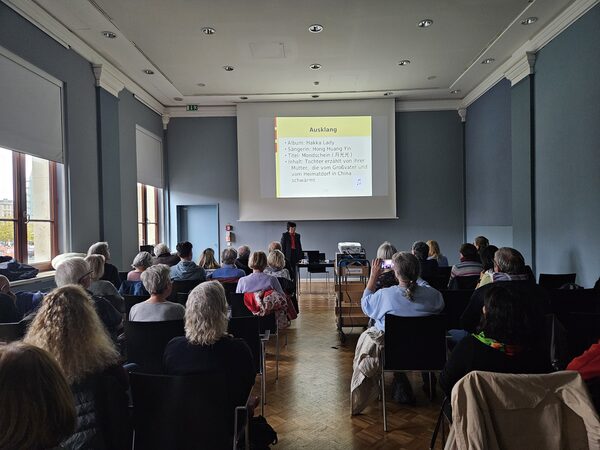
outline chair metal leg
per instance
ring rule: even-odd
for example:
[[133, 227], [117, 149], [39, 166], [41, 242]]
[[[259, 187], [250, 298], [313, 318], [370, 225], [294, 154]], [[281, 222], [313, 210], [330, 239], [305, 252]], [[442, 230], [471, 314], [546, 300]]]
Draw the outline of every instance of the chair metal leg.
[[381, 386], [382, 402], [383, 420], [384, 428], [384, 432], [388, 432], [387, 425], [386, 402], [385, 387], [385, 379], [384, 375], [385, 373], [383, 369], [381, 372]]
[[280, 355], [279, 336], [279, 330], [277, 330], [276, 337], [276, 380], [278, 380], [278, 376], [279, 362]]
[[441, 425], [442, 429], [442, 441], [444, 441], [443, 409], [443, 404], [440, 409], [434, 430], [431, 440], [430, 445], [430, 450], [434, 449], [440, 427]]
[[431, 373], [430, 371], [428, 375], [429, 381], [429, 389], [430, 387], [429, 393], [429, 397], [430, 401], [432, 401], [434, 396], [432, 371]]
[[261, 373], [261, 413], [264, 417], [264, 406], [266, 403], [266, 363], [265, 344], [262, 340], [261, 345], [262, 354], [261, 363], [262, 368]]

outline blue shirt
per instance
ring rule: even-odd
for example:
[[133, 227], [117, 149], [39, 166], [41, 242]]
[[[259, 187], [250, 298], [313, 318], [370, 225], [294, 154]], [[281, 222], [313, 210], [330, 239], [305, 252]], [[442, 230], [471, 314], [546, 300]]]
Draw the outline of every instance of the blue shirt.
[[223, 264], [221, 268], [217, 269], [211, 274], [207, 276], [208, 279], [231, 278], [240, 278], [246, 276], [244, 270], [237, 268], [234, 264], [228, 265], [230, 264]]
[[375, 292], [365, 289], [361, 302], [362, 311], [371, 318], [375, 320], [375, 327], [381, 331], [385, 331], [385, 315], [387, 313], [405, 317], [418, 317], [441, 313], [444, 308], [444, 302], [441, 293], [420, 280], [419, 279], [417, 288], [414, 292], [413, 299], [409, 300], [405, 295], [406, 291], [405, 287], [395, 286], [381, 289]]

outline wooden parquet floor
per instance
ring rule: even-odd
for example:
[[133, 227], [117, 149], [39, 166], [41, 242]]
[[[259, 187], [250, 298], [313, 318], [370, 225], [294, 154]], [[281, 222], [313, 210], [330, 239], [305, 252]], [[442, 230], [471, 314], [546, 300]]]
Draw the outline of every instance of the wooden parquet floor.
[[[430, 440], [440, 406], [440, 400], [429, 401], [421, 389], [420, 374], [409, 375], [417, 400], [417, 406], [397, 405], [389, 396], [387, 401], [388, 421], [388, 432], [384, 433], [380, 401], [376, 401], [360, 415], [352, 417], [350, 413], [350, 383], [355, 345], [362, 329], [345, 329], [348, 337], [345, 344], [341, 344], [335, 325], [333, 285], [329, 283], [329, 293], [324, 282], [312, 282], [312, 293], [308, 293], [308, 283], [303, 283], [300, 298], [300, 314], [287, 332], [288, 341], [287, 346], [282, 346], [286, 338], [281, 337], [281, 353], [279, 369], [279, 380], [275, 379], [274, 345], [270, 344], [267, 351], [267, 404], [265, 408], [265, 417], [278, 433], [279, 442], [273, 449], [428, 449]], [[257, 377], [256, 393], [260, 392], [260, 383]], [[435, 448], [441, 448], [440, 438]], [[386, 386], [391, 385], [391, 375]]]

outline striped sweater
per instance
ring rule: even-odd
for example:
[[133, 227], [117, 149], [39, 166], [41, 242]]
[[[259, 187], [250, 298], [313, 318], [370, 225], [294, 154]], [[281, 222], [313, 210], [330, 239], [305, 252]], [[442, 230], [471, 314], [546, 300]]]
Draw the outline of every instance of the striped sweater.
[[480, 262], [472, 261], [462, 261], [452, 267], [451, 272], [450, 280], [456, 277], [472, 276], [479, 275], [483, 271], [483, 267]]

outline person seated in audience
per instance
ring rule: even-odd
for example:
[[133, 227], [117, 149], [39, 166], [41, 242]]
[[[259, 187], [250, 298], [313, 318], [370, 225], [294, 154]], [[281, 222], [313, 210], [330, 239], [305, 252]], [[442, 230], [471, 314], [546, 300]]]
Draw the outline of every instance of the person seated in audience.
[[170, 277], [170, 267], [164, 264], [160, 264], [149, 267], [141, 275], [141, 280], [145, 288], [150, 294], [150, 298], [143, 302], [135, 304], [131, 309], [129, 315], [129, 320], [133, 322], [152, 322], [174, 320], [179, 320], [183, 319], [185, 312], [185, 308], [180, 304], [171, 302], [167, 300], [172, 291], [172, 283]]
[[243, 340], [234, 338], [228, 334], [227, 304], [223, 287], [218, 281], [208, 281], [197, 286], [189, 294], [185, 310], [185, 336], [173, 338], [165, 348], [163, 363], [165, 373], [169, 375], [190, 375], [210, 371], [219, 371], [226, 377], [231, 390], [227, 396], [232, 418], [236, 406], [245, 405], [255, 380], [256, 372], [251, 352], [248, 346]]
[[473, 244], [465, 243], [461, 245], [459, 252], [460, 254], [460, 262], [452, 266], [448, 287], [451, 286], [454, 278], [458, 277], [479, 276], [483, 269], [477, 249]]
[[15, 294], [10, 291], [10, 281], [4, 275], [0, 275], [0, 323], [13, 323], [21, 321], [22, 316], [17, 307]]
[[[55, 277], [55, 282], [58, 288], [68, 285], [79, 285], [86, 290], [90, 288], [92, 270], [86, 261], [83, 258], [75, 257], [64, 261], [56, 268]], [[116, 338], [121, 327], [122, 319], [120, 312], [104, 297], [90, 294], [99, 317], [111, 337]]]
[[253, 271], [251, 274], [239, 279], [236, 290], [237, 293], [256, 292], [261, 291], [274, 290], [285, 296], [285, 294], [277, 278], [268, 274], [264, 273], [264, 271], [267, 266], [267, 258], [264, 252], [260, 251], [256, 251], [251, 254], [249, 261], [249, 266]]
[[110, 259], [110, 255], [109, 246], [107, 242], [97, 242], [88, 248], [87, 256], [94, 254], [99, 254], [105, 257], [104, 273], [101, 279], [111, 282], [117, 289], [120, 287], [121, 282], [119, 276], [119, 272], [116, 266], [113, 265], [108, 262]]
[[[500, 285], [515, 292], [528, 306], [534, 316], [539, 318], [540, 311], [545, 312], [547, 308], [547, 299], [546, 292], [535, 284], [529, 277], [525, 268], [525, 262], [522, 254], [515, 249], [507, 247], [502, 247], [495, 252], [494, 261], [494, 271], [491, 282], [475, 290], [469, 302], [460, 319], [461, 327], [468, 332], [474, 332], [481, 319], [481, 313], [486, 292], [495, 285]], [[537, 328], [543, 329], [543, 323], [536, 323]], [[544, 332], [540, 331], [540, 335]]]
[[137, 254], [134, 258], [131, 266], [133, 270], [129, 271], [127, 275], [127, 281], [141, 281], [141, 275], [145, 270], [153, 265], [152, 257], [150, 253], [146, 251], [142, 251]]
[[505, 373], [525, 374], [548, 373], [553, 371], [547, 354], [539, 350], [531, 315], [526, 306], [526, 301], [517, 294], [503, 287], [496, 285], [486, 291], [480, 326], [477, 331], [461, 340], [453, 350], [440, 377], [440, 385], [448, 398], [455, 383], [468, 373], [475, 370]]
[[238, 256], [235, 262], [235, 266], [243, 270], [247, 276], [252, 273], [252, 269], [249, 266], [249, 259], [251, 251], [248, 245], [243, 245], [238, 248]]
[[221, 267], [215, 258], [214, 250], [211, 248], [206, 248], [203, 252], [198, 264], [202, 268], [204, 269], [207, 276], [213, 273], [217, 269]]
[[200, 282], [205, 281], [206, 277], [205, 270], [197, 266], [192, 260], [192, 244], [188, 241], [177, 243], [176, 248], [180, 259], [179, 263], [171, 267], [171, 280], [196, 280]]
[[[128, 381], [126, 373], [119, 363], [119, 354], [96, 313], [93, 300], [81, 286], [65, 285], [54, 290], [45, 297], [42, 304], [25, 337], [24, 342], [46, 350], [55, 358], [66, 377], [74, 397], [77, 413], [77, 425], [74, 433], [61, 444], [63, 448], [74, 449], [125, 449], [131, 447], [131, 429], [129, 421], [128, 400]], [[65, 261], [59, 268], [67, 264]]]
[[473, 244], [476, 248], [478, 252], [479, 252], [489, 245], [489, 240], [484, 236], [477, 236], [474, 240]]
[[[364, 313], [374, 320], [374, 327], [376, 331], [385, 332], [385, 314], [391, 314], [406, 317], [421, 317], [441, 313], [444, 308], [444, 302], [441, 293], [425, 283], [420, 282], [420, 262], [413, 254], [406, 252], [396, 252], [392, 258], [394, 272], [399, 285], [380, 289], [375, 291], [377, 281], [382, 272], [381, 264], [382, 260], [377, 258], [373, 260], [369, 279], [361, 300], [361, 306]], [[394, 378], [394, 385], [392, 390], [394, 399], [401, 403], [413, 404], [415, 400], [410, 384], [405, 374], [397, 373]], [[424, 388], [429, 385], [424, 383]]]
[[437, 241], [433, 240], [428, 240], [427, 243], [429, 250], [428, 259], [435, 259], [437, 262], [439, 267], [445, 267], [449, 266], [447, 257], [441, 253], [439, 245]]
[[122, 296], [112, 283], [101, 279], [103, 274], [105, 260], [103, 255], [90, 255], [85, 258], [91, 272], [90, 277], [90, 283], [88, 290], [93, 295], [103, 297], [110, 301], [113, 306], [119, 311], [124, 312], [124, 300]]
[[237, 257], [237, 252], [235, 248], [227, 247], [221, 252], [221, 267], [212, 272], [207, 278], [212, 279], [226, 280], [232, 282], [237, 282], [239, 278], [245, 276], [246, 274], [243, 270], [236, 267], [235, 265], [235, 261]]
[[480, 280], [476, 287], [477, 288], [489, 283], [492, 282], [492, 278], [494, 270], [494, 258], [495, 252], [499, 249], [494, 245], [489, 245], [479, 252], [482, 265], [482, 270], [480, 274]]
[[431, 276], [435, 276], [437, 273], [438, 264], [437, 260], [433, 259], [428, 259], [430, 249], [426, 243], [422, 241], [416, 241], [412, 247], [412, 254], [416, 256], [419, 261], [421, 269], [420, 274], [421, 278], [427, 280]]
[[180, 261], [179, 257], [175, 254], [171, 254], [169, 247], [164, 243], [160, 243], [155, 245], [154, 250], [154, 255], [157, 255], [153, 259], [153, 264], [165, 264], [169, 266], [174, 266]]
[[291, 277], [289, 271], [285, 267], [285, 258], [283, 254], [280, 250], [274, 250], [268, 253], [267, 260], [267, 266], [264, 271], [266, 273], [272, 276], [279, 278], [283, 278], [291, 281]]
[[[381, 272], [376, 282], [374, 292], [380, 289], [398, 285], [398, 281], [392, 264], [390, 267], [381, 267]], [[393, 256], [398, 251], [390, 242], [386, 241], [379, 246], [376, 254], [376, 258], [382, 261], [388, 260], [392, 260]]]
[[[284, 264], [285, 269], [287, 269], [289, 274], [292, 281], [295, 281], [296, 274], [290, 262], [285, 256], [285, 254], [284, 253], [284, 257], [285, 265]], [[273, 241], [269, 244], [268, 249], [268, 253], [270, 253], [274, 250], [278, 250], [282, 252], [283, 254], [281, 243], [278, 241]]]
[[60, 367], [48, 352], [40, 348], [19, 342], [0, 346], [0, 403], [2, 410], [0, 417], [0, 448], [5, 449], [38, 450], [47, 450], [57, 447], [61, 441], [71, 435], [75, 429], [76, 421], [76, 413], [72, 393]]
[[600, 412], [600, 341], [598, 341], [581, 355], [575, 358], [567, 365], [566, 370], [571, 370], [578, 371], [581, 375], [582, 379], [586, 382], [593, 402], [597, 412]]

